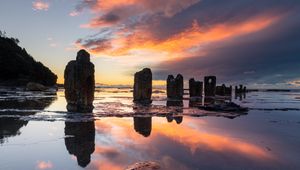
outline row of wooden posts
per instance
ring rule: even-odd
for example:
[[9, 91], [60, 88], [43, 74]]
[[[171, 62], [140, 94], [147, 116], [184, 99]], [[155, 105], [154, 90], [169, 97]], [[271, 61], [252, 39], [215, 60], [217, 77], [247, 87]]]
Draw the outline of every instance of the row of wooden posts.
[[[189, 81], [189, 93], [190, 97], [203, 97], [203, 91], [205, 97], [213, 97], [217, 95], [220, 96], [232, 96], [232, 86], [226, 87], [225, 83], [220, 86], [216, 86], [216, 76], [204, 76], [204, 83], [201, 81], [196, 81], [193, 77]], [[152, 102], [151, 98], [152, 94], [152, 74], [151, 69], [145, 67], [144, 69], [134, 74], [134, 88], [133, 92], [134, 102], [138, 102], [140, 103], [147, 104]], [[184, 93], [184, 80], [182, 75], [178, 74], [176, 77], [169, 75], [167, 79], [167, 88], [166, 86], [168, 100], [182, 100]], [[245, 93], [247, 88], [240, 84], [239, 88], [235, 85], [235, 93]]]

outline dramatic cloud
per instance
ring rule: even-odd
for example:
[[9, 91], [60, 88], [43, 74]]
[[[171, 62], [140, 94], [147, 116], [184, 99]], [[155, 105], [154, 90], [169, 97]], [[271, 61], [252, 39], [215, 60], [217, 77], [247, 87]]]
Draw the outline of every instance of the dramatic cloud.
[[282, 19], [271, 27], [254, 34], [245, 35], [229, 41], [214, 43], [209, 45], [204, 49], [197, 52], [200, 54], [189, 58], [184, 58], [176, 60], [172, 60], [162, 63], [157, 66], [157, 71], [158, 79], [164, 79], [167, 74], [171, 72], [180, 72], [186, 75], [193, 76], [201, 78], [205, 75], [213, 74], [218, 76], [221, 82], [241, 82], [250, 84], [254, 82], [264, 84], [264, 83], [273, 84], [279, 83], [280, 84], [299, 78], [300, 73], [299, 66], [300, 68], [299, 60], [300, 50], [299, 46], [300, 42], [300, 35], [298, 31], [300, 28], [300, 23], [296, 21], [300, 20], [300, 15], [292, 12], [289, 16]]
[[42, 10], [47, 11], [49, 9], [50, 5], [49, 3], [41, 0], [37, 0], [32, 3], [34, 11], [35, 10]]
[[[79, 39], [76, 43], [77, 47], [86, 49], [97, 56], [114, 57], [123, 58], [123, 62], [134, 62], [137, 66], [146, 64], [156, 68], [154, 79], [164, 79], [168, 73], [180, 72], [186, 75], [199, 77], [205, 74], [215, 74], [223, 81], [239, 81], [242, 77], [246, 81], [254, 80], [276, 83], [296, 78], [298, 72], [292, 69], [297, 68], [297, 62], [293, 62], [299, 54], [296, 37], [299, 35], [294, 31], [299, 29], [299, 22], [300, 2], [296, 0], [268, 0], [264, 1], [244, 0], [240, 1], [230, 0], [226, 1], [214, 0], [160, 0], [156, 1], [140, 0], [120, 0], [116, 1], [94, 0], [84, 0], [76, 6], [75, 12], [82, 12], [86, 9], [91, 11], [94, 16], [89, 23], [82, 23], [81, 28], [96, 30], [97, 34]], [[273, 67], [267, 67], [270, 63]], [[288, 63], [293, 65], [287, 67]]]

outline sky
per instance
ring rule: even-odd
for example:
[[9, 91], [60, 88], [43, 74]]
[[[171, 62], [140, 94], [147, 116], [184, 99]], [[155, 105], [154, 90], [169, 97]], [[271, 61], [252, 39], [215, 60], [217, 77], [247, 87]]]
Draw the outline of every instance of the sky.
[[21, 0], [2, 0], [0, 7], [0, 30], [7, 32], [7, 36], [15, 37], [20, 40], [20, 45], [25, 48], [35, 59], [42, 62], [58, 75], [58, 82], [63, 83], [63, 74], [65, 67], [69, 61], [75, 59], [78, 49], [85, 49], [90, 52], [92, 57], [91, 61], [95, 64], [95, 74], [97, 83], [112, 85], [131, 85], [133, 81], [133, 73], [145, 67], [152, 68], [154, 84], [164, 84], [168, 75], [181, 73], [187, 82], [190, 77], [201, 80], [207, 75], [216, 75], [218, 84], [224, 83], [233, 85], [240, 84], [245, 84], [249, 87], [258, 88], [297, 88], [300, 84], [300, 0], [173, 0]]

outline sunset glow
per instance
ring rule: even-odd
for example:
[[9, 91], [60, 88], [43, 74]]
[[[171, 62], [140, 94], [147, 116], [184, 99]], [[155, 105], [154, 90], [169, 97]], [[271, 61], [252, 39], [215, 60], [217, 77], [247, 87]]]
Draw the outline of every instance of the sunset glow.
[[[292, 73], [298, 68], [283, 57], [293, 58], [297, 55], [286, 54], [284, 48], [289, 48], [296, 53], [298, 49], [294, 49], [294, 40], [286, 40], [293, 34], [297, 27], [296, 21], [298, 16], [297, 2], [288, 3], [276, 2], [263, 2], [253, 5], [250, 1], [237, 3], [233, 1], [227, 2], [210, 2], [206, 0], [160, 0], [156, 1], [140, 0], [82, 0], [71, 2], [58, 2], [47, 0], [37, 0], [32, 2], [22, 2], [20, 6], [25, 7], [22, 15], [17, 14], [10, 20], [29, 21], [29, 25], [24, 23], [12, 24], [2, 17], [1, 22], [9, 36], [17, 36], [21, 43], [32, 56], [46, 65], [58, 75], [58, 83], [64, 83], [63, 73], [65, 65], [76, 56], [76, 52], [82, 48], [88, 50], [92, 55], [92, 60], [96, 67], [96, 82], [101, 84], [132, 85], [133, 80], [132, 76], [139, 69], [146, 67], [152, 68], [154, 73], [154, 81], [162, 85], [161, 81], [165, 80], [168, 74], [181, 73], [186, 77], [197, 77], [201, 78], [208, 73], [215, 74], [221, 82], [229, 81], [233, 84], [247, 73], [247, 79], [243, 79], [241, 83], [253, 85], [252, 79], [257, 79], [259, 84], [268, 84], [280, 87], [291, 87], [295, 85], [288, 83], [300, 78]], [[279, 62], [273, 63], [280, 69], [274, 69], [271, 74], [263, 65], [267, 65], [270, 60]], [[13, 5], [7, 4], [6, 8], [2, 10], [3, 16], [7, 16]], [[276, 47], [280, 42], [291, 45]], [[17, 30], [21, 25], [26, 27], [21, 32]], [[257, 43], [262, 49], [254, 50]], [[280, 71], [290, 69], [289, 73]], [[291, 63], [292, 67], [284, 68]], [[238, 49], [243, 49], [246, 55]], [[254, 56], [258, 60], [251, 60]], [[231, 63], [225, 61], [237, 61]], [[50, 30], [49, 25], [53, 25]]]

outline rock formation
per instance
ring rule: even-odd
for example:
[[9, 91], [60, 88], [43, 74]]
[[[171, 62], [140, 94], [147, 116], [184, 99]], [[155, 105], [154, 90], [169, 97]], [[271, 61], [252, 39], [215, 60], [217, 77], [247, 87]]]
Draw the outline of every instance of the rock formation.
[[216, 95], [223, 96], [231, 96], [232, 92], [232, 86], [228, 87], [227, 88], [225, 84], [222, 84], [222, 86], [216, 86]]
[[149, 104], [153, 101], [151, 100], [152, 92], [152, 74], [151, 69], [147, 68], [144, 68], [143, 70], [136, 73], [135, 72], [134, 79], [134, 88], [133, 86], [134, 93], [133, 91], [134, 102], [142, 104]]
[[71, 112], [92, 112], [93, 108], [94, 92], [95, 85], [94, 74], [94, 65], [90, 61], [90, 54], [84, 50], [80, 50], [77, 54], [76, 60], [70, 61], [66, 67], [64, 75], [65, 81], [64, 85], [65, 91], [65, 96], [68, 104], [66, 109]]
[[190, 97], [200, 97], [202, 96], [203, 88], [203, 82], [193, 80], [195, 79], [193, 78], [192, 77], [189, 81], [189, 91]]
[[168, 99], [175, 100], [182, 100], [183, 98], [183, 76], [180, 74], [178, 74], [175, 79], [173, 75], [169, 75], [167, 79], [167, 95]]
[[208, 76], [204, 77], [204, 80], [205, 84], [204, 89], [205, 97], [211, 97], [215, 96], [216, 88], [216, 76]]

